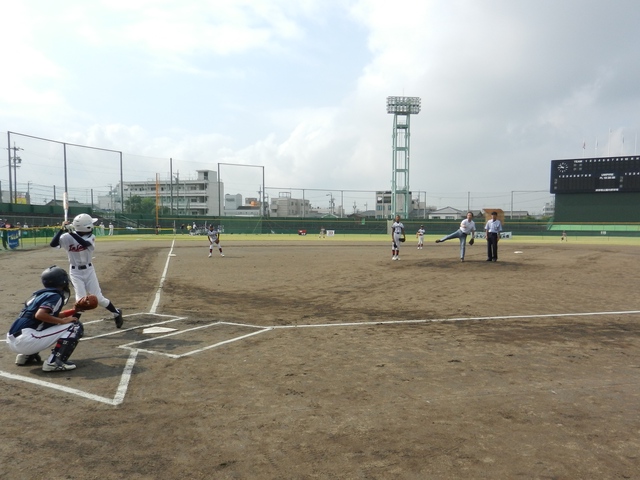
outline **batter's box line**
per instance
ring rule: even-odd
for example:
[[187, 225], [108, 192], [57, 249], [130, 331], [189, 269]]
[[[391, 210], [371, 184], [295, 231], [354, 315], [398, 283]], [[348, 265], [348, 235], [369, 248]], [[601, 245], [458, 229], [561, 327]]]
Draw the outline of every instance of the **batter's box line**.
[[22, 375], [13, 374], [5, 371], [0, 371], [0, 377], [4, 377], [13, 380], [21, 381], [26, 383], [30, 383], [38, 386], [61, 391], [69, 394], [76, 395], [83, 398], [113, 406], [121, 405], [124, 401], [138, 352], [134, 350], [131, 352], [123, 370], [120, 381], [113, 398], [109, 398], [94, 394], [78, 389]]
[[[156, 326], [163, 325], [174, 322], [187, 319], [189, 317], [177, 317], [170, 315], [166, 315], [143, 313], [135, 313], [123, 317], [127, 318], [139, 315], [152, 315], [160, 317], [169, 317], [170, 319], [164, 321], [138, 325], [123, 329], [119, 329], [109, 332], [103, 334], [97, 335], [90, 337], [85, 337], [80, 340], [82, 341], [86, 341], [119, 334], [130, 331]], [[93, 323], [103, 321], [101, 320], [98, 320], [90, 322], [85, 323]]]
[[[129, 343], [118, 347], [121, 348], [156, 355], [160, 355], [175, 359], [197, 354], [208, 350], [232, 343], [238, 341], [263, 333], [273, 330], [273, 327], [260, 327], [251, 325], [241, 324], [230, 322], [216, 322], [209, 324], [169, 333], [168, 334]], [[153, 341], [178, 335], [189, 332], [220, 325], [226, 325], [239, 326], [258, 329], [259, 330], [248, 334], [222, 341], [205, 347], [181, 354], [172, 354], [155, 350], [142, 349], [134, 346]]]

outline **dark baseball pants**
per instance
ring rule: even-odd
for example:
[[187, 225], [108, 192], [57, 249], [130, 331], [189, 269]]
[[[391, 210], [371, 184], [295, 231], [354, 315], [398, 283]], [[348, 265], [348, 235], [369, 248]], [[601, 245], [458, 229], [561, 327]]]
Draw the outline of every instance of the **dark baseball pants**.
[[497, 261], [498, 257], [498, 233], [487, 233], [487, 252], [488, 256], [487, 260]]

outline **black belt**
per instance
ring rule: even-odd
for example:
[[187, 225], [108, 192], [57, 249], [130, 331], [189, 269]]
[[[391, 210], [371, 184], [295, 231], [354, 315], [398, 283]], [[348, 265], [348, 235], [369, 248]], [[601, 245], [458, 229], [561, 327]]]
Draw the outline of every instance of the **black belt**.
[[19, 330], [15, 333], [11, 335], [15, 338], [17, 338], [22, 334], [22, 330]]
[[72, 269], [76, 269], [82, 270], [87, 269], [87, 268], [92, 266], [92, 264], [90, 263], [86, 265], [72, 266], [71, 267]]

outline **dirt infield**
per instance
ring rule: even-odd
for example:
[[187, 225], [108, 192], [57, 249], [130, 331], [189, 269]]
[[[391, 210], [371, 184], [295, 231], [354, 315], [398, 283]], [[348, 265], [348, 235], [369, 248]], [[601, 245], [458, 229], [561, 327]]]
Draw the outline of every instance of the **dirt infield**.
[[[84, 314], [85, 336], [72, 358], [79, 368], [67, 373], [43, 373], [38, 366], [17, 367], [6, 344], [0, 351], [0, 373], [2, 432], [0, 478], [131, 479], [256, 479], [635, 478], [640, 468], [640, 300], [637, 292], [640, 249], [636, 246], [602, 245], [500, 243], [500, 262], [487, 262], [484, 241], [469, 247], [466, 262], [459, 262], [457, 241], [417, 249], [408, 241], [402, 248], [400, 261], [391, 261], [390, 244], [377, 242], [343, 242], [312, 237], [297, 242], [245, 242], [223, 237], [224, 256], [207, 257], [206, 239], [181, 238], [171, 239], [98, 242], [95, 263], [104, 294], [125, 311], [125, 326], [117, 331], [104, 309]], [[46, 248], [0, 255], [3, 277], [0, 294], [5, 313], [5, 333], [29, 293], [39, 287], [39, 273], [52, 263], [67, 267], [65, 252]], [[165, 333], [142, 333], [152, 325], [178, 330]]]

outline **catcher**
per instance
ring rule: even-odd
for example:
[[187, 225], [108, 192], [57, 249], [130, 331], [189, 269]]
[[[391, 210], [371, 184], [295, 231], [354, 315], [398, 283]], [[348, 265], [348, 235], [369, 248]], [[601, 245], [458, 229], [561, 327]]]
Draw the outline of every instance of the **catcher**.
[[41, 281], [44, 288], [37, 291], [26, 301], [23, 309], [11, 326], [7, 336], [7, 343], [10, 349], [18, 354], [15, 361], [16, 365], [38, 364], [42, 362], [39, 352], [52, 346], [51, 353], [42, 366], [42, 370], [46, 372], [74, 370], [76, 365], [67, 361], [73, 352], [83, 334], [83, 326], [79, 320], [81, 310], [85, 310], [97, 307], [97, 297], [86, 298], [76, 303], [75, 308], [62, 311], [62, 307], [67, 303], [70, 296], [69, 277], [65, 270], [53, 265], [41, 273]]
[[116, 308], [110, 300], [103, 296], [92, 261], [92, 256], [95, 249], [95, 238], [93, 231], [95, 219], [86, 213], [75, 216], [72, 223], [63, 222], [62, 227], [56, 234], [50, 243], [51, 247], [65, 248], [70, 264], [70, 280], [74, 288], [76, 301], [90, 293], [97, 297], [99, 305], [105, 307], [113, 316], [117, 328], [121, 328], [123, 324], [122, 310]]
[[392, 242], [392, 260], [399, 260], [400, 243], [402, 243], [406, 241], [404, 225], [400, 220], [400, 215], [396, 215], [394, 223], [393, 222], [391, 230]]

